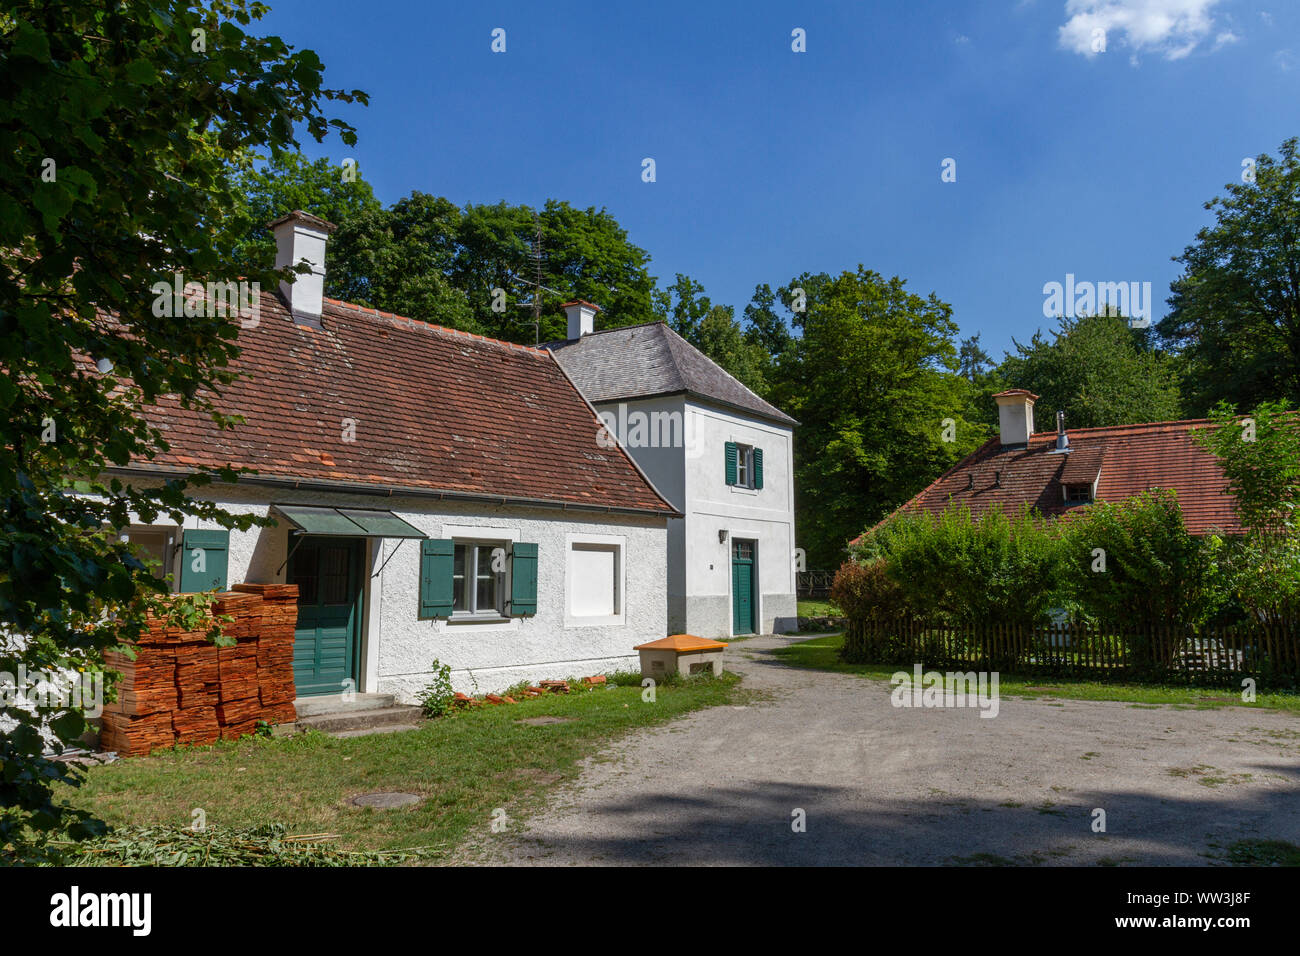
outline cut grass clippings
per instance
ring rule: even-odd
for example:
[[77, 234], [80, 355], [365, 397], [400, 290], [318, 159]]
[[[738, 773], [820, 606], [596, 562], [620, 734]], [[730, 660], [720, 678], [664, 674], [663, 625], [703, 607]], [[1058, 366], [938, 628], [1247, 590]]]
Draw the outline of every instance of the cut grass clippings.
[[[1200, 709], [1230, 707], [1279, 710], [1300, 713], [1300, 693], [1259, 691], [1254, 702], [1244, 703], [1239, 696], [1229, 697], [1222, 688], [1167, 685], [1153, 686], [1135, 684], [1077, 681], [1053, 677], [1048, 687], [1043, 677], [999, 673], [999, 696], [1031, 699], [1069, 699], [1128, 702], [1140, 706], [1168, 705]], [[888, 681], [894, 673], [911, 669], [889, 664], [848, 664], [838, 658], [844, 639], [842, 633], [798, 642], [769, 651], [776, 659], [793, 666], [855, 675], [874, 680]]]
[[[504, 808], [511, 830], [554, 786], [578, 776], [579, 762], [631, 730], [663, 723], [694, 710], [744, 699], [737, 676], [726, 672], [721, 678], [703, 676], [657, 686], [654, 703], [643, 702], [641, 686], [608, 686], [470, 710], [429, 722], [415, 730], [342, 739], [315, 732], [280, 738], [250, 738], [203, 747], [187, 747], [91, 768], [81, 789], [64, 788], [60, 796], [117, 827], [189, 827], [195, 810], [202, 810], [208, 826], [232, 831], [284, 823], [287, 834], [331, 834], [330, 845], [341, 851], [420, 850], [420, 858], [434, 862], [449, 856], [476, 829], [490, 827], [495, 809]], [[354, 807], [349, 800], [358, 794], [382, 790], [413, 792], [426, 798], [415, 806], [386, 810]], [[519, 723], [520, 719], [547, 715], [568, 718], [568, 722], [537, 726]]]

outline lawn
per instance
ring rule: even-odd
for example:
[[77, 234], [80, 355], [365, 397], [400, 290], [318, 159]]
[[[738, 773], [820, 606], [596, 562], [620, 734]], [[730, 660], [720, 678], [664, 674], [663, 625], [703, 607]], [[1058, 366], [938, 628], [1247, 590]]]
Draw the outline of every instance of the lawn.
[[[1300, 713], [1300, 693], [1258, 691], [1255, 703], [1246, 703], [1231, 689], [1219, 687], [1157, 686], [1117, 683], [1107, 683], [999, 673], [999, 696], [1026, 698], [1058, 698], [1128, 702], [1138, 706], [1172, 705], [1176, 707], [1201, 709], [1222, 707], [1261, 708]], [[838, 654], [843, 642], [843, 635], [830, 635], [773, 649], [770, 653], [785, 663], [801, 667], [851, 674], [870, 679], [888, 681], [893, 674], [910, 668], [884, 664], [848, 664], [839, 660]]]
[[[448, 856], [475, 830], [488, 828], [498, 807], [504, 810], [510, 829], [555, 786], [578, 775], [578, 763], [634, 729], [663, 723], [694, 710], [746, 698], [737, 676], [726, 672], [720, 679], [704, 676], [657, 687], [655, 702], [644, 702], [640, 686], [614, 686], [526, 700], [513, 705], [480, 708], [429, 722], [417, 730], [340, 739], [314, 732], [281, 738], [250, 738], [204, 747], [183, 748], [90, 769], [85, 787], [64, 791], [71, 803], [91, 810], [111, 825], [189, 826], [195, 810], [202, 809], [209, 827], [244, 828], [282, 822], [291, 834], [337, 834], [331, 843], [342, 849], [382, 850], [421, 847], [431, 863]], [[409, 808], [379, 810], [353, 806], [351, 798], [374, 790], [418, 793], [425, 800]], [[568, 722], [539, 725], [519, 724], [520, 719], [541, 716], [565, 717]]]
[[827, 600], [799, 599], [797, 603], [797, 614], [801, 617], [837, 617], [842, 616], [842, 612]]

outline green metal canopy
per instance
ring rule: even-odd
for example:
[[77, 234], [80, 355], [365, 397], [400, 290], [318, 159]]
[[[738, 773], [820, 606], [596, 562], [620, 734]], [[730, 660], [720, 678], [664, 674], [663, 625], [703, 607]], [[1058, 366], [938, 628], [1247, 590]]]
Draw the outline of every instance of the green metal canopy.
[[319, 536], [351, 536], [414, 539], [423, 539], [428, 536], [390, 511], [374, 509], [341, 508], [276, 504], [272, 507], [289, 522], [297, 532], [304, 535]]

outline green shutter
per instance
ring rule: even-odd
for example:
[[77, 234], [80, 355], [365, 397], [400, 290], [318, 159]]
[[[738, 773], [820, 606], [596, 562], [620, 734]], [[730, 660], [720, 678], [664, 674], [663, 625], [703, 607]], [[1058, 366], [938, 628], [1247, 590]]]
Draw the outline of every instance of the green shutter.
[[454, 542], [449, 539], [425, 539], [421, 541], [420, 564], [420, 596], [419, 619], [425, 619], [450, 616], [453, 608], [453, 568]]
[[725, 463], [726, 485], [736, 485], [737, 481], [737, 470], [738, 448], [736, 443], [732, 442], [727, 442], [725, 446]]
[[190, 529], [183, 532], [179, 591], [187, 593], [214, 590], [225, 590], [227, 584], [229, 533], [227, 529], [205, 530]]
[[754, 488], [759, 489], [763, 489], [763, 453], [761, 449], [757, 447], [753, 449], [753, 476]]
[[512, 548], [511, 567], [511, 616], [534, 615], [537, 609], [537, 591], [538, 545], [534, 543], [515, 543]]

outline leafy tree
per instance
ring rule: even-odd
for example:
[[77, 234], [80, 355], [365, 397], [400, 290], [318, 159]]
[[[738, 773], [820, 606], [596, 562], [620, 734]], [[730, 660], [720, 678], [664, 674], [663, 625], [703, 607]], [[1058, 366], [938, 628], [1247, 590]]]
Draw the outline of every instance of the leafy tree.
[[[294, 52], [282, 39], [245, 31], [267, 8], [237, 0], [180, 3], [173, 0], [63, 0], [9, 0], [0, 31], [0, 408], [5, 412], [0, 440], [0, 631], [0, 671], [102, 671], [102, 652], [139, 636], [149, 613], [167, 611], [151, 572], [113, 529], [167, 515], [178, 523], [194, 515], [245, 528], [253, 521], [187, 498], [186, 491], [211, 475], [141, 488], [104, 472], [150, 456], [167, 442], [142, 414], [143, 406], [166, 394], [223, 422], [210, 403], [213, 391], [229, 380], [239, 318], [226, 314], [154, 315], [155, 281], [233, 281], [241, 270], [230, 231], [238, 201], [231, 191], [229, 156], [295, 146], [295, 125], [320, 141], [333, 126], [348, 144], [356, 140], [350, 125], [322, 114], [323, 100], [365, 101], [365, 94], [324, 89], [321, 62], [312, 51]], [[58, 827], [82, 837], [97, 829], [92, 822], [51, 795], [54, 781], [77, 782], [76, 772], [42, 757], [41, 724], [69, 742], [86, 728], [81, 713], [42, 706], [6, 710], [18, 723], [0, 734], [0, 852], [16, 852]], [[184, 621], [203, 617], [202, 601], [177, 601], [174, 615]], [[269, 286], [281, 278], [268, 265], [248, 277]]]
[[241, 204], [230, 232], [237, 237], [236, 254], [247, 261], [251, 270], [275, 260], [275, 241], [266, 224], [293, 210], [303, 210], [341, 227], [361, 214], [379, 210], [381, 205], [374, 195], [371, 185], [361, 176], [359, 167], [333, 163], [327, 157], [312, 161], [298, 151], [279, 150], [262, 163], [244, 160], [235, 173], [234, 192]]
[[1210, 412], [1214, 428], [1198, 434], [1198, 441], [1220, 459], [1246, 535], [1241, 547], [1230, 555], [1233, 586], [1243, 606], [1259, 615], [1276, 615], [1300, 609], [1300, 417], [1283, 402], [1264, 402], [1246, 416], [1238, 416], [1227, 403], [1220, 403]]
[[1184, 272], [1172, 285], [1171, 310], [1156, 328], [1164, 339], [1179, 350], [1184, 361], [1189, 408], [1198, 415], [1222, 399], [1242, 408], [1278, 398], [1300, 403], [1300, 140], [1291, 137], [1282, 144], [1278, 160], [1265, 154], [1256, 158], [1254, 183], [1228, 183], [1225, 196], [1212, 199], [1204, 207], [1215, 214], [1215, 223], [1198, 230], [1196, 241], [1174, 260], [1183, 264]]
[[979, 344], [980, 332], [975, 335], [961, 340], [959, 351], [959, 374], [973, 384], [978, 384], [981, 380], [994, 365], [992, 358]]
[[416, 191], [387, 209], [370, 208], [344, 219], [330, 241], [325, 292], [331, 297], [425, 321], [481, 334], [500, 333], [500, 327], [488, 327], [475, 316], [466, 293], [452, 278], [457, 270], [460, 252], [458, 237], [462, 211], [448, 200]]
[[746, 324], [745, 337], [761, 348], [774, 361], [789, 348], [793, 341], [789, 326], [786, 321], [776, 310], [777, 296], [767, 283], [757, 285], [750, 304], [745, 307], [743, 314]]
[[959, 376], [951, 308], [932, 294], [924, 298], [909, 292], [901, 278], [886, 279], [862, 267], [838, 276], [803, 274], [781, 290], [782, 298], [791, 302], [793, 289], [804, 290], [807, 310], [794, 316], [803, 333], [782, 356], [771, 396], [777, 405], [802, 423], [795, 431], [797, 532], [812, 566], [839, 566], [847, 541], [912, 496], [985, 439], [987, 430], [966, 418], [969, 385]]
[[669, 324], [676, 332], [689, 342], [693, 342], [697, 336], [700, 325], [713, 307], [711, 301], [704, 293], [704, 286], [685, 274], [677, 273], [673, 284], [667, 289], [673, 299], [669, 315]]
[[1102, 314], [1074, 319], [1064, 317], [1050, 342], [1038, 331], [1026, 346], [1015, 342], [1016, 354], [1008, 354], [992, 378], [997, 382], [1028, 389], [1041, 396], [1036, 408], [1053, 416], [1057, 410], [1065, 410], [1068, 427], [1093, 427], [1179, 419], [1182, 411], [1177, 375], [1170, 358], [1150, 348], [1147, 330], [1130, 327], [1123, 315]]
[[729, 306], [713, 306], [696, 329], [693, 344], [731, 375], [759, 395], [767, 391], [767, 383], [763, 375], [768, 356], [761, 347], [747, 338], [734, 318], [733, 308]]

